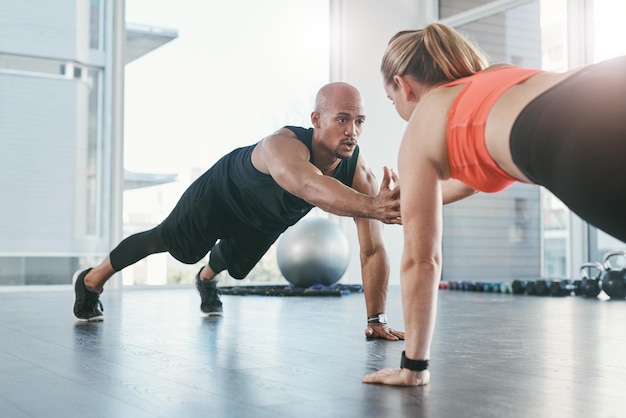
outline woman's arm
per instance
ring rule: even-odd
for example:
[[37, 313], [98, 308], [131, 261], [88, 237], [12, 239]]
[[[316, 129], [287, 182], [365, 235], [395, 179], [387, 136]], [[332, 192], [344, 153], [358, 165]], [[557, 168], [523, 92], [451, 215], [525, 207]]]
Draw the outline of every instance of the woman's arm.
[[[401, 281], [405, 331], [406, 357], [413, 360], [429, 360], [431, 343], [436, 320], [438, 283], [441, 271], [442, 211], [443, 200], [438, 170], [436, 164], [428, 158], [428, 152], [420, 147], [420, 140], [407, 131], [399, 152], [399, 170], [401, 189], [401, 212], [403, 221], [404, 241], [401, 269]], [[367, 376], [362, 380], [366, 383], [377, 383], [406, 386], [423, 385], [429, 383], [430, 375], [428, 370], [417, 372], [406, 369], [399, 368], [382, 370]]]
[[460, 181], [455, 179], [449, 179], [441, 182], [441, 186], [444, 205], [458, 201], [464, 199], [477, 193], [477, 191], [471, 188]]

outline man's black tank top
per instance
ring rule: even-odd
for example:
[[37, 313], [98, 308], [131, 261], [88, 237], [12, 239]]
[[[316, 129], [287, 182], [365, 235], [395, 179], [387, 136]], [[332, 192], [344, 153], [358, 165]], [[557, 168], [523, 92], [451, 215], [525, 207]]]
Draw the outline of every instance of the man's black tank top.
[[[221, 188], [225, 193], [223, 197], [224, 201], [232, 215], [250, 226], [263, 230], [275, 231], [284, 229], [294, 224], [304, 216], [313, 208], [311, 204], [289, 193], [279, 186], [270, 175], [259, 172], [252, 164], [251, 157], [254, 146], [248, 146], [234, 151], [221, 162], [222, 175], [215, 176], [223, 182]], [[347, 186], [351, 186], [359, 153], [358, 146], [350, 159], [341, 160], [333, 176]], [[312, 158], [312, 142], [313, 128], [306, 129], [299, 127], [287, 126], [309, 150]]]
[[[233, 228], [251, 228], [270, 233], [281, 232], [301, 219], [312, 209], [313, 205], [286, 191], [277, 184], [271, 176], [260, 172], [253, 165], [251, 159], [252, 152], [256, 144], [238, 148], [223, 157], [191, 186], [178, 204], [188, 209], [173, 217], [192, 216], [193, 220], [185, 219], [192, 222], [201, 234], [204, 228], [211, 230], [217, 229], [226, 232]], [[351, 188], [359, 154], [358, 145], [349, 159], [341, 160], [333, 177]], [[312, 158], [312, 146], [313, 128], [287, 126], [309, 150]], [[216, 219], [208, 219], [206, 209], [201, 208], [205, 205], [220, 205], [220, 226], [215, 225]]]

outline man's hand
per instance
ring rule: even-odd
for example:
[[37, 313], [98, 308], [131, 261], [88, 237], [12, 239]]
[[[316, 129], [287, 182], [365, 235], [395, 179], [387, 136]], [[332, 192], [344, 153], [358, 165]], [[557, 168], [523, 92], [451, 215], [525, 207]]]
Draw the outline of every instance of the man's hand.
[[380, 338], [394, 341], [403, 340], [405, 337], [404, 332], [398, 331], [391, 328], [384, 324], [374, 323], [370, 323], [365, 331], [365, 336], [368, 338]]
[[406, 369], [396, 368], [398, 369], [383, 369], [365, 376], [362, 381], [364, 383], [373, 383], [400, 386], [418, 386], [427, 385], [430, 380], [430, 374], [428, 370], [417, 372]]
[[[375, 218], [384, 223], [391, 224], [401, 224], [400, 205], [400, 192], [399, 179], [396, 173], [387, 167], [384, 167], [384, 175], [378, 195], [374, 198], [374, 208], [377, 215]], [[393, 180], [393, 188], [391, 184]]]

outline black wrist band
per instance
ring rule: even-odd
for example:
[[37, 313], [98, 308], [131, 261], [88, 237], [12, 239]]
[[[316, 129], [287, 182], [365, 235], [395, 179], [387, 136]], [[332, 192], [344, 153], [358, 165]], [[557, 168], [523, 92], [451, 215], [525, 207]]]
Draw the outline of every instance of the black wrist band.
[[403, 351], [402, 354], [400, 367], [403, 368], [408, 369], [412, 371], [423, 371], [428, 369], [429, 364], [429, 360], [413, 360], [406, 357], [405, 351]]

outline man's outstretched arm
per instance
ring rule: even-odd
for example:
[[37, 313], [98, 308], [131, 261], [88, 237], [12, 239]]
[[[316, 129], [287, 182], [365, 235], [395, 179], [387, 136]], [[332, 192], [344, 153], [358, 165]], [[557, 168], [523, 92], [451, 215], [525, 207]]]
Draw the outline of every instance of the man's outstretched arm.
[[381, 187], [372, 195], [362, 193], [349, 187], [332, 177], [324, 175], [319, 169], [309, 162], [309, 153], [307, 147], [298, 140], [292, 132], [286, 129], [282, 129], [276, 133], [264, 139], [258, 144], [253, 157], [253, 162], [260, 171], [271, 175], [278, 184], [290, 193], [329, 213], [341, 216], [376, 219], [382, 222], [390, 224], [401, 224], [399, 203], [400, 191], [398, 186], [391, 187], [392, 179], [392, 171], [386, 168]]

